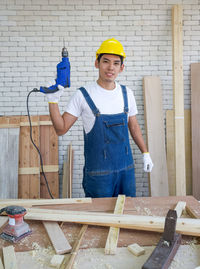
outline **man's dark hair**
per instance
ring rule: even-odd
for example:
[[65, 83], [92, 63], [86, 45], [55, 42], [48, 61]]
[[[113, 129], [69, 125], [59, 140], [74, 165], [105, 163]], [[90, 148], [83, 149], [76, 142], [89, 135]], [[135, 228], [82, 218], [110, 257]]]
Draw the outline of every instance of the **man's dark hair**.
[[[104, 54], [107, 54], [105, 53], [101, 53], [103, 54], [99, 54], [97, 59], [98, 61], [99, 63], [101, 58]], [[123, 63], [123, 57], [119, 55], [116, 56], [119, 56], [121, 61], [121, 66]], [[117, 54], [112, 54], [115, 55]]]

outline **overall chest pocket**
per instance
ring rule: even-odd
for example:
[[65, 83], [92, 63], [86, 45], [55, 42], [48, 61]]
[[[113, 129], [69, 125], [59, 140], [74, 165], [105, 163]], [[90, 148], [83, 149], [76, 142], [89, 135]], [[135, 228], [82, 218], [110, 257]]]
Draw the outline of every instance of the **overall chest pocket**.
[[125, 120], [123, 119], [109, 119], [111, 120], [104, 121], [104, 129], [105, 143], [110, 143], [119, 144], [125, 142], [125, 136], [126, 132], [125, 131], [127, 127], [126, 128]]

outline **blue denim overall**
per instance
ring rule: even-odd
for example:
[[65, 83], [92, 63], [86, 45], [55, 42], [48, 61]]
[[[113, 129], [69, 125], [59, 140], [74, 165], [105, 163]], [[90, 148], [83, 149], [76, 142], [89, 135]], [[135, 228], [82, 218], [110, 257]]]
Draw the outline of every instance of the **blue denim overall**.
[[95, 117], [95, 122], [91, 131], [87, 135], [84, 131], [84, 150], [85, 164], [83, 174], [83, 186], [86, 197], [98, 198], [101, 197], [115, 197], [119, 194], [124, 194], [127, 196], [135, 197], [136, 188], [135, 185], [135, 179], [134, 164], [129, 141], [128, 126], [127, 122], [128, 104], [126, 87], [121, 84], [124, 102], [124, 112], [116, 114], [101, 114], [86, 90], [83, 87], [79, 88], [92, 111]]

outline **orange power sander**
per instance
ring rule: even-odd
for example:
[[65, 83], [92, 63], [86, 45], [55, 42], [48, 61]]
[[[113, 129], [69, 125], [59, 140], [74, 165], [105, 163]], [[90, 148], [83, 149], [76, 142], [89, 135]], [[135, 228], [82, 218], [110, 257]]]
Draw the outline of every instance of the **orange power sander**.
[[4, 227], [2, 232], [0, 235], [1, 239], [2, 237], [3, 239], [14, 243], [20, 240], [31, 233], [31, 231], [28, 224], [25, 222], [24, 222], [23, 218], [26, 213], [26, 209], [21, 206], [8, 206], [4, 208], [3, 207], [0, 211], [0, 214], [4, 212], [6, 212], [9, 218], [9, 220], [8, 224]]

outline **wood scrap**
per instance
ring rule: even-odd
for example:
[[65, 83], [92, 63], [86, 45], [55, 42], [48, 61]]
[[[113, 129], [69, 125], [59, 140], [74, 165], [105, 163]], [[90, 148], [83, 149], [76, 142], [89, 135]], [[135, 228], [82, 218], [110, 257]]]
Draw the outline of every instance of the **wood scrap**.
[[[105, 254], [112, 254], [112, 255], [116, 253], [118, 240], [119, 236], [119, 233], [120, 229], [115, 227], [110, 227], [106, 243], [105, 250]], [[114, 214], [123, 214], [124, 207], [125, 201], [125, 195], [119, 195], [117, 199], [114, 211]]]
[[150, 196], [169, 196], [168, 183], [168, 179], [167, 166], [165, 144], [164, 119], [163, 118], [162, 93], [160, 77], [152, 76], [145, 76], [143, 80], [144, 103], [144, 107], [146, 123], [147, 141], [148, 149], [151, 155], [154, 165], [152, 172], [148, 174], [149, 178]]
[[64, 255], [54, 255], [51, 260], [50, 263], [50, 265], [54, 267], [59, 268], [62, 263], [64, 259]]
[[83, 225], [79, 233], [76, 241], [73, 247], [72, 251], [70, 255], [70, 257], [66, 257], [61, 266], [60, 269], [71, 269], [74, 263], [76, 257], [78, 253], [79, 248], [82, 240], [85, 234], [88, 227], [88, 225]]
[[4, 216], [0, 216], [0, 228], [6, 224], [8, 220], [8, 217]]
[[182, 5], [174, 5], [172, 8], [172, 51], [173, 57], [172, 61], [173, 65], [173, 83], [174, 105], [174, 117], [175, 139], [175, 164], [176, 186], [176, 195], [186, 195], [186, 182], [185, 159], [185, 138], [184, 115], [184, 94], [183, 71], [183, 49], [182, 26]]
[[[54, 210], [31, 208], [27, 210], [27, 214], [25, 215], [25, 219], [33, 220], [54, 221], [72, 222], [77, 223], [94, 225], [101, 226], [117, 227], [122, 228], [131, 229], [152, 231], [159, 232], [163, 232], [165, 220], [165, 217], [144, 216], [134, 215], [117, 215], [102, 213], [98, 213], [78, 211]], [[200, 219], [182, 218], [178, 218], [176, 228], [177, 232], [183, 234], [196, 236], [200, 236]]]
[[57, 254], [62, 254], [70, 252], [72, 248], [69, 243], [62, 230], [58, 224], [57, 222], [50, 222], [44, 221], [43, 224], [51, 241], [54, 248]]
[[17, 262], [15, 254], [14, 247], [12, 246], [7, 246], [9, 247], [5, 247], [3, 248], [3, 252], [4, 268], [7, 269], [17, 269]]
[[135, 255], [135, 256], [139, 256], [144, 254], [145, 253], [145, 249], [141, 247], [141, 246], [136, 243], [135, 243], [133, 244], [132, 244], [127, 247], [129, 251]]

